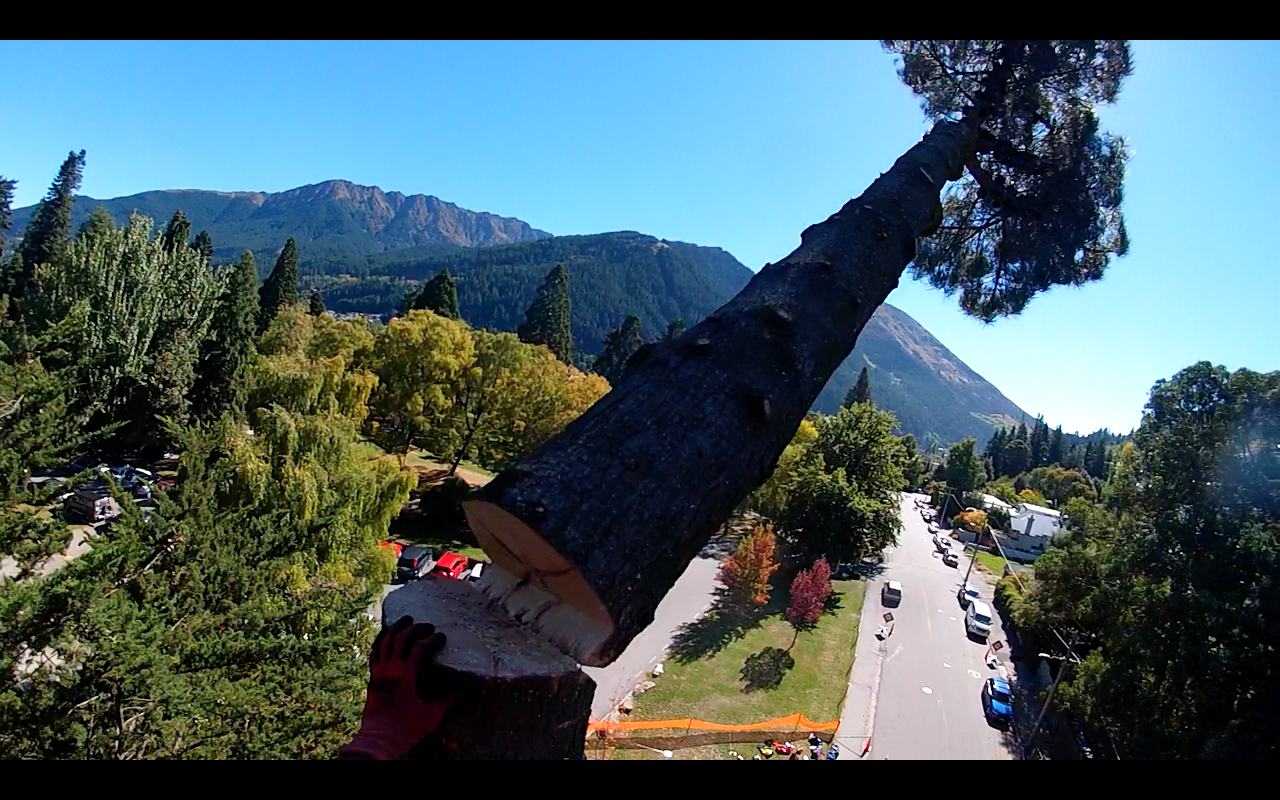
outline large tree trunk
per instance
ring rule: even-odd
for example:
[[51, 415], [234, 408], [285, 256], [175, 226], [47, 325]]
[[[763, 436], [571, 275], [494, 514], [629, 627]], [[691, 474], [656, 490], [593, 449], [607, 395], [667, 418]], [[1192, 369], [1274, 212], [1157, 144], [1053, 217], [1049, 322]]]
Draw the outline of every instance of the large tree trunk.
[[584, 665], [607, 666], [651, 622], [656, 607], [694, 556], [740, 501], [770, 476], [780, 454], [835, 369], [848, 356], [865, 324], [894, 288], [915, 252], [915, 240], [934, 231], [942, 218], [939, 194], [946, 181], [958, 179], [976, 136], [968, 123], [941, 122], [861, 196], [827, 220], [804, 231], [801, 246], [781, 263], [765, 266], [741, 293], [700, 324], [672, 340], [646, 347], [633, 358], [631, 370], [611, 392], [532, 456], [503, 472], [465, 507], [471, 527], [494, 563], [480, 584], [489, 595]]

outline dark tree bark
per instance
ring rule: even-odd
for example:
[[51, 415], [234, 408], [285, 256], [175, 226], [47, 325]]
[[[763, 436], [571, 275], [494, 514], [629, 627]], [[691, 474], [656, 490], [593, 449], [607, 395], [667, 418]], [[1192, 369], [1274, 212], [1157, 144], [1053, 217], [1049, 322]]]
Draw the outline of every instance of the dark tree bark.
[[595, 683], [571, 660], [538, 636], [531, 634], [466, 581], [427, 577], [389, 594], [383, 602], [383, 624], [388, 627], [407, 614], [416, 621], [429, 622], [446, 635], [446, 645], [436, 658], [438, 669], [434, 690], [459, 694], [438, 729], [405, 756], [413, 760], [441, 760], [582, 759]]
[[493, 561], [481, 588], [582, 664], [607, 666], [652, 621], [654, 610], [687, 565], [741, 500], [770, 476], [781, 453], [830, 376], [850, 352], [872, 312], [884, 302], [914, 255], [916, 239], [934, 232], [941, 220], [940, 192], [947, 180], [958, 180], [976, 139], [976, 125], [943, 121], [860, 196], [824, 222], [805, 230], [800, 247], [780, 263], [765, 266], [741, 293], [700, 324], [676, 338], [655, 344], [609, 394], [533, 455], [502, 473], [465, 507], [474, 532]]

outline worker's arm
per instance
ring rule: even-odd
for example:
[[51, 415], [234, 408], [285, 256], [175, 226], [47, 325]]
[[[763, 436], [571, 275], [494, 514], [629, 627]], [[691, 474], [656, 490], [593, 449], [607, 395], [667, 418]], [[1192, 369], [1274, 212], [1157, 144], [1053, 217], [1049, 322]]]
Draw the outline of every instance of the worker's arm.
[[360, 733], [339, 752], [339, 760], [397, 760], [438, 727], [453, 697], [437, 695], [438, 682], [432, 677], [433, 657], [445, 645], [445, 636], [428, 624], [415, 624], [411, 618], [405, 617], [379, 634], [370, 653], [371, 674]]

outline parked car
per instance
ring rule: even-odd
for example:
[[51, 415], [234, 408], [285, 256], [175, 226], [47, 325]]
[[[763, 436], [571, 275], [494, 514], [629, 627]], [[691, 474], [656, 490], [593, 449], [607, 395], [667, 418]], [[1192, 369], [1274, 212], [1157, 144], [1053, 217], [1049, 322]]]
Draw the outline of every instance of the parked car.
[[951, 546], [951, 540], [943, 531], [938, 531], [933, 538], [934, 545], [938, 552], [946, 552], [950, 550]]
[[967, 607], [972, 601], [980, 599], [979, 590], [971, 584], [966, 583], [958, 592], [957, 595], [961, 607]]
[[66, 509], [89, 523], [95, 523], [112, 519], [120, 515], [123, 511], [105, 483], [96, 481], [80, 488], [66, 500]]
[[449, 552], [440, 557], [432, 570], [434, 574], [454, 579], [461, 578], [468, 565], [468, 559], [459, 553]]
[[900, 604], [902, 597], [902, 584], [897, 581], [891, 580], [885, 582], [882, 588], [882, 605], [889, 607], [895, 607]]
[[991, 608], [980, 600], [974, 599], [969, 603], [966, 613], [965, 620], [966, 632], [971, 636], [985, 641], [989, 635], [992, 623]]
[[958, 567], [959, 557], [954, 550], [949, 548], [942, 554], [942, 560], [944, 564], [950, 567]]
[[479, 581], [487, 562], [478, 562], [474, 562], [470, 570], [465, 576], [468, 581], [474, 582]]
[[1004, 678], [996, 677], [990, 677], [984, 683], [981, 697], [985, 716], [989, 721], [1005, 725], [1013, 719], [1013, 699], [1009, 684]]
[[402, 550], [397, 562], [396, 577], [402, 581], [410, 581], [415, 580], [429, 573], [436, 563], [433, 551], [425, 546], [411, 546]]

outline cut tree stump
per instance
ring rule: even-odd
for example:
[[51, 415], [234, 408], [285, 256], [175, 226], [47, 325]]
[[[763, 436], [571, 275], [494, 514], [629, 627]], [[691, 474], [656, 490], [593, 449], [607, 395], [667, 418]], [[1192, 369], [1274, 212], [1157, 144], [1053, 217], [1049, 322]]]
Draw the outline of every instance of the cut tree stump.
[[405, 757], [410, 759], [435, 760], [583, 759], [595, 683], [575, 663], [535, 632], [519, 624], [466, 581], [429, 576], [390, 593], [383, 602], [383, 626], [388, 627], [406, 615], [418, 622], [431, 623], [448, 638], [435, 660], [440, 669], [441, 690], [459, 694], [438, 730]]

